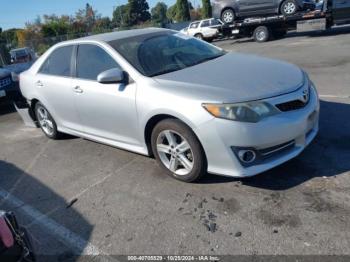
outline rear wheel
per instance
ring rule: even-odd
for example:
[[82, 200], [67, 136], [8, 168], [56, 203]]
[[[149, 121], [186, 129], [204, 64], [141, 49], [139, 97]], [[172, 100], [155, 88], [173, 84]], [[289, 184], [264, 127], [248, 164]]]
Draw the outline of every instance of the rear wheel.
[[221, 22], [222, 20], [225, 24], [229, 24], [234, 22], [235, 18], [235, 14], [233, 10], [231, 9], [226, 9], [222, 12], [221, 17]]
[[293, 0], [287, 0], [283, 2], [280, 9], [280, 13], [283, 15], [287, 16], [295, 14], [297, 11], [297, 5], [295, 1]]
[[258, 26], [254, 31], [253, 36], [255, 41], [258, 42], [265, 42], [269, 40], [270, 36], [270, 31], [268, 27], [264, 26]]
[[206, 171], [206, 160], [204, 152], [197, 138], [191, 129], [179, 120], [173, 119], [167, 119], [158, 123], [152, 131], [151, 141], [153, 153], [155, 156], [160, 166], [165, 170], [167, 174], [179, 180], [187, 182], [192, 182], [199, 179]]
[[41, 102], [37, 102], [35, 105], [35, 115], [40, 127], [46, 136], [52, 139], [58, 139], [62, 134], [58, 132], [56, 123], [51, 115]]

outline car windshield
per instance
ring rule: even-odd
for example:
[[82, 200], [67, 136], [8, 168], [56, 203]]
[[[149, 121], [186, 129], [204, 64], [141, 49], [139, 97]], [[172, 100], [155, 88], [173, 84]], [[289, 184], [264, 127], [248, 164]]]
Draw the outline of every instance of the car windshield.
[[225, 51], [222, 50], [209, 44], [191, 37], [186, 36], [182, 34], [171, 31], [161, 32], [146, 34], [133, 37], [115, 40], [108, 43], [129, 62], [134, 67], [141, 73], [146, 76], [150, 77], [167, 73], [179, 70], [202, 63], [206, 61], [214, 59], [225, 54]]

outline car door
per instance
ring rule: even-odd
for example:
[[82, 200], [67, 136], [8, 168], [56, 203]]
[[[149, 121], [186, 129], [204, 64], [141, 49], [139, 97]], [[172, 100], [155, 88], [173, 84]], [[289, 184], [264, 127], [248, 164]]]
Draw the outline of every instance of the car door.
[[35, 88], [39, 89], [37, 93], [41, 96], [37, 98], [41, 101], [51, 114], [57, 123], [59, 128], [62, 127], [78, 131], [81, 130], [80, 123], [74, 102], [74, 94], [72, 88], [72, 68], [74, 45], [68, 45], [66, 46], [58, 47], [49, 55], [33, 79]]
[[199, 28], [199, 23], [201, 22], [194, 22], [190, 24], [187, 31], [189, 33], [186, 33], [190, 36], [193, 36], [198, 33], [199, 33], [198, 26]]
[[266, 14], [274, 12], [274, 10], [276, 10], [277, 1], [275, 0], [238, 0], [238, 3], [240, 16], [254, 15], [257, 14]]
[[217, 31], [215, 28], [211, 28], [210, 25], [210, 20], [203, 20], [200, 25], [200, 31], [205, 38], [207, 37], [211, 37], [215, 35]]
[[100, 73], [113, 68], [117, 68], [122, 69], [116, 61], [103, 47], [96, 44], [79, 44], [76, 59], [76, 72], [73, 84], [76, 94], [75, 98], [78, 112], [80, 118], [86, 134], [103, 139], [113, 140], [113, 141], [136, 145], [141, 143], [137, 140], [138, 134], [137, 116], [135, 103], [136, 83], [130, 79], [128, 84], [118, 83], [104, 84], [97, 82], [97, 77]]

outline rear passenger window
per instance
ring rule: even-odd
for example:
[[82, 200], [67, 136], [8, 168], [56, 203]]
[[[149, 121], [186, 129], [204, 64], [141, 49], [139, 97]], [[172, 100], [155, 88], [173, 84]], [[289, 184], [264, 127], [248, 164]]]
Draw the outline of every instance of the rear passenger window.
[[85, 44], [81, 44], [83, 45], [79, 45], [77, 59], [77, 78], [92, 80], [97, 80], [97, 77], [100, 73], [113, 68], [117, 68], [121, 69], [121, 68], [112, 57], [101, 48], [95, 45]]
[[209, 20], [205, 20], [207, 21], [203, 21], [201, 24], [201, 27], [209, 27], [210, 23], [209, 25]]
[[51, 53], [42, 66], [39, 71], [40, 73], [45, 74], [51, 75], [68, 77], [71, 76], [71, 61], [73, 49], [73, 46], [66, 46], [58, 48]]

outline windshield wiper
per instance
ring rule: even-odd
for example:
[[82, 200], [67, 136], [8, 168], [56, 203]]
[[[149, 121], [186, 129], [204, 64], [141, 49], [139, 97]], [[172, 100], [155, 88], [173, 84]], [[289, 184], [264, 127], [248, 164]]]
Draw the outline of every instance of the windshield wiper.
[[168, 73], [180, 70], [181, 69], [183, 68], [177, 68], [175, 69], [170, 69], [162, 71], [161, 71], [148, 75], [148, 77], [152, 77]]

